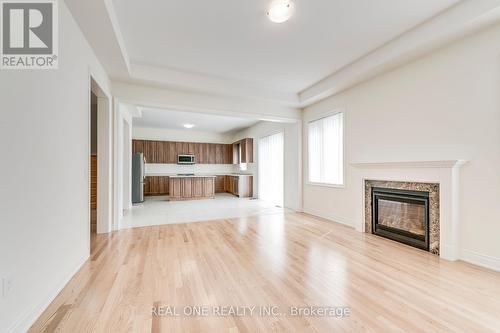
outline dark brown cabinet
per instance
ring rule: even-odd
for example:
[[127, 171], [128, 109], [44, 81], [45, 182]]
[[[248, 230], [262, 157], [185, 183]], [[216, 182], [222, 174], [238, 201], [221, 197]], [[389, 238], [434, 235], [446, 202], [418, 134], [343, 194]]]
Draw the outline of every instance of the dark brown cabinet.
[[222, 193], [226, 192], [226, 176], [216, 176], [215, 185], [215, 193]]
[[169, 177], [167, 176], [147, 176], [145, 180], [144, 196], [148, 196], [163, 195], [168, 195], [169, 193]]
[[170, 177], [170, 200], [180, 200], [199, 199], [214, 198], [215, 194], [215, 177]]
[[147, 163], [172, 164], [176, 164], [178, 155], [185, 154], [194, 154], [197, 164], [233, 164], [232, 149], [232, 144], [226, 144], [201, 143], [185, 142], [158, 141], [148, 140], [133, 140], [132, 148], [134, 153], [143, 153]]
[[252, 163], [254, 162], [253, 157], [253, 139], [251, 138], [247, 138], [240, 141], [241, 149], [241, 163]]
[[225, 184], [226, 188], [226, 192], [230, 193], [234, 195], [238, 195], [238, 176], [226, 176], [226, 180]]
[[232, 156], [233, 164], [246, 163], [254, 163], [253, 152], [253, 138], [246, 138], [235, 142], [232, 145]]
[[218, 164], [224, 164], [225, 160], [224, 159], [225, 154], [224, 153], [224, 145], [220, 144], [216, 144], [215, 147], [215, 154], [216, 158], [215, 163]]
[[233, 164], [233, 148], [232, 144], [227, 144], [229, 145], [225, 145], [225, 150], [226, 148], [225, 155], [225, 164]]

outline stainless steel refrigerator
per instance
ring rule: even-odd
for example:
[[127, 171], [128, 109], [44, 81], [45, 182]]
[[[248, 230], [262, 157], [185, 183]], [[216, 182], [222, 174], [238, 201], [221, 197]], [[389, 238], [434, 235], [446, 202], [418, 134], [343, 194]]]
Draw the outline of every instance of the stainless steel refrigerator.
[[140, 203], [144, 202], [144, 194], [145, 172], [145, 159], [143, 153], [136, 153], [132, 155], [132, 203]]

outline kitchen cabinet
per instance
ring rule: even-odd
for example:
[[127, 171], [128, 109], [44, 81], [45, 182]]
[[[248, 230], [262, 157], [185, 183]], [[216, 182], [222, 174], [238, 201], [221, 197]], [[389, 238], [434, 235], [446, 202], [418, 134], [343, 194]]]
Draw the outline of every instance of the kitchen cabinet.
[[233, 164], [246, 163], [254, 163], [253, 154], [253, 138], [246, 138], [235, 142], [232, 144], [233, 160]]
[[241, 198], [253, 197], [253, 176], [245, 175], [241, 175], [239, 176], [238, 177], [238, 191], [237, 195]]
[[253, 176], [249, 175], [227, 175], [225, 179], [225, 190], [229, 193], [237, 196], [241, 198], [252, 197], [253, 195]]
[[208, 164], [216, 164], [216, 144], [209, 143], [208, 145], [209, 151]]
[[216, 176], [215, 185], [215, 193], [222, 193], [226, 192], [226, 176]]
[[226, 176], [226, 191], [234, 195], [238, 195], [238, 177], [236, 176]]
[[169, 177], [167, 176], [147, 176], [145, 180], [145, 184], [144, 193], [145, 196], [168, 195], [169, 193]]
[[189, 143], [188, 144], [188, 153], [191, 154], [195, 154], [196, 152], [196, 143], [191, 142]]
[[229, 145], [225, 145], [225, 164], [233, 164], [233, 149], [232, 144], [227, 144]]
[[216, 151], [215, 152], [216, 159], [215, 162], [217, 164], [224, 164], [224, 155], [225, 157], [224, 149], [224, 145], [220, 144], [216, 144], [215, 147]]
[[252, 163], [254, 162], [253, 157], [253, 139], [251, 138], [246, 138], [242, 140], [241, 139], [240, 144], [241, 150], [240, 163]]
[[195, 160], [197, 164], [203, 164], [207, 163], [204, 161], [206, 161], [204, 153], [203, 144], [201, 143], [196, 143], [195, 146]]
[[193, 178], [189, 177], [191, 178], [182, 178], [181, 181], [181, 194], [182, 198], [191, 198], [193, 195]]
[[159, 141], [147, 140], [133, 140], [132, 147], [133, 153], [143, 153], [147, 163], [156, 164], [176, 164], [178, 155], [185, 154], [195, 154], [195, 159], [197, 164], [232, 164], [234, 160], [239, 164], [239, 158], [234, 159], [233, 155], [233, 145], [229, 144], [200, 143], [188, 142]]
[[170, 191], [170, 200], [179, 200], [202, 199], [215, 198], [215, 176], [198, 176], [200, 177], [192, 176], [187, 177], [177, 176], [174, 177], [170, 177], [169, 183]]

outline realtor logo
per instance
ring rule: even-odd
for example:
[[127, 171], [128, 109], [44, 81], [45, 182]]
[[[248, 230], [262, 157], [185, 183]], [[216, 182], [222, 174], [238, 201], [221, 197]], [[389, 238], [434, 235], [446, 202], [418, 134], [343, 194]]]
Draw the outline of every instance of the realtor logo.
[[0, 0], [1, 7], [2, 31], [2, 46], [0, 68], [5, 69], [56, 69], [58, 64], [57, 47], [58, 36], [57, 17], [57, 5], [55, 0], [43, 0], [45, 1], [36, 0], [26, 1]]

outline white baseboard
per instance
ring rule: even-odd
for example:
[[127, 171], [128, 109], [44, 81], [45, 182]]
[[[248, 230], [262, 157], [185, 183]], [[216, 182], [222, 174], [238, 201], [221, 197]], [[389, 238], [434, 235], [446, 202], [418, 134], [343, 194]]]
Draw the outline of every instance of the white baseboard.
[[27, 332], [32, 325], [45, 310], [61, 291], [73, 277], [80, 269], [90, 256], [87, 254], [78, 261], [77, 263], [52, 290], [43, 301], [41, 301], [37, 306], [33, 306], [29, 309], [22, 315], [7, 329], [6, 333], [22, 333]]
[[304, 208], [303, 211], [305, 213], [319, 217], [327, 220], [341, 224], [348, 226], [352, 228], [355, 228], [355, 223], [344, 218], [330, 214], [310, 209], [309, 209]]
[[480, 266], [497, 271], [500, 271], [500, 258], [486, 255], [474, 251], [462, 249], [462, 254], [460, 259], [467, 262]]

